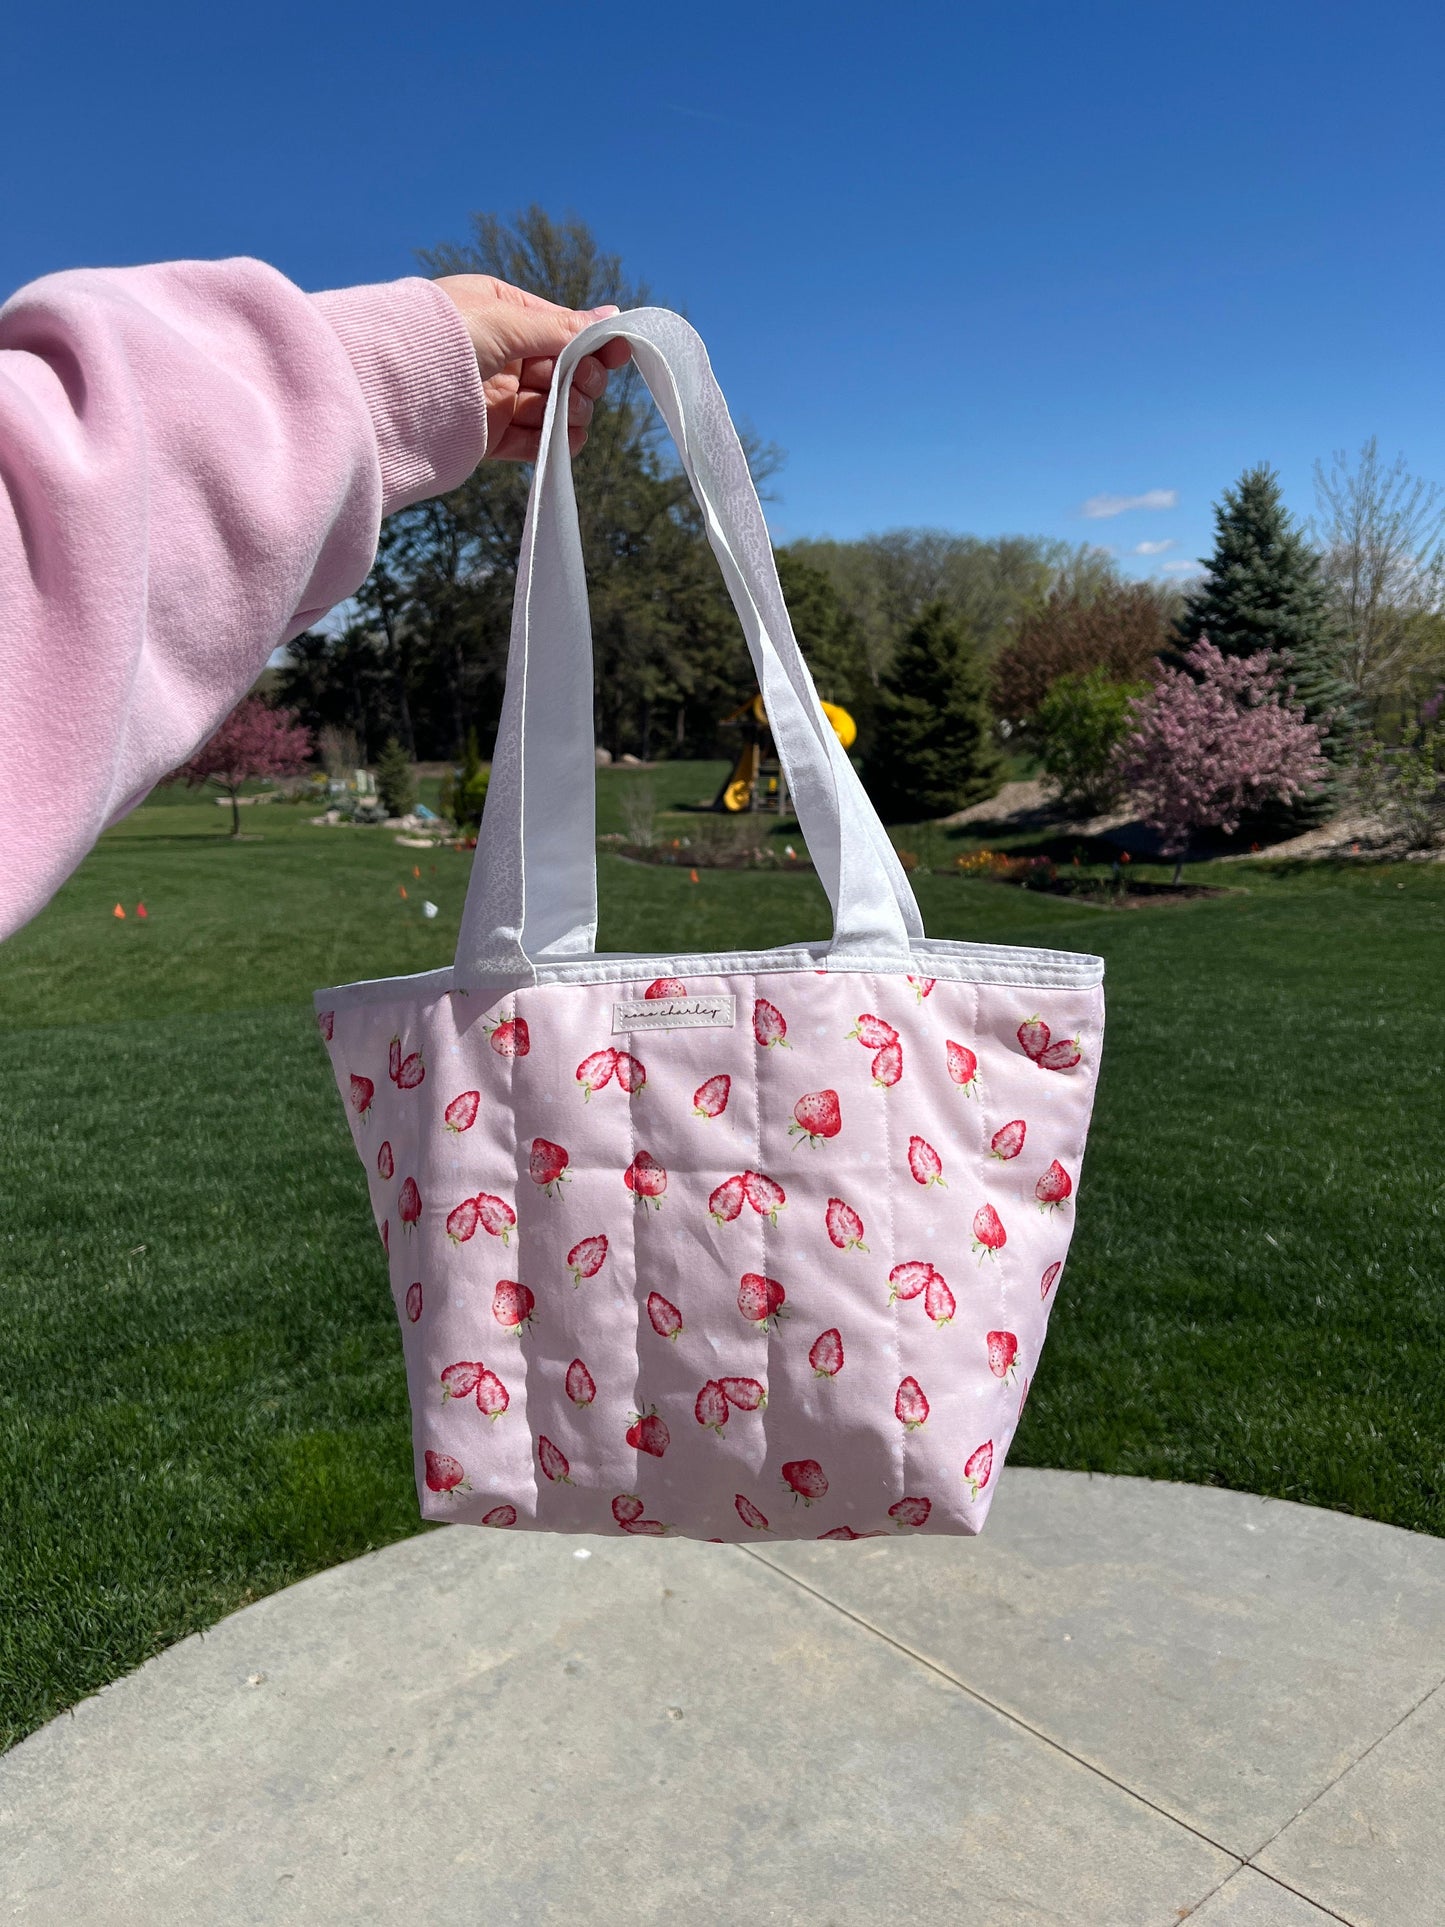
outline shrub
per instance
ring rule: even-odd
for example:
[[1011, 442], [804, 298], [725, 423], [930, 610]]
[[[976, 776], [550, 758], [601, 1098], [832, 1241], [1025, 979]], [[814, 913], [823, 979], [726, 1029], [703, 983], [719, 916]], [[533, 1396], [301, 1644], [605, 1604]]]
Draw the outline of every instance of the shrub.
[[1147, 583], [1107, 584], [1090, 592], [1076, 588], [1055, 588], [1042, 607], [1023, 621], [1016, 640], [1000, 653], [994, 669], [994, 700], [998, 713], [1014, 723], [1029, 721], [1061, 675], [1085, 675], [1096, 669], [1119, 681], [1141, 680], [1150, 674], [1155, 657], [1170, 645], [1178, 591]]
[[417, 798], [416, 772], [410, 758], [394, 736], [388, 741], [376, 768], [377, 789], [382, 804], [388, 817], [404, 817], [415, 809]]
[[477, 831], [480, 825], [489, 783], [489, 771], [482, 767], [475, 727], [467, 731], [462, 767], [443, 779], [440, 795], [440, 812], [455, 824], [459, 830]]
[[1385, 744], [1372, 735], [1365, 739], [1355, 774], [1354, 789], [1361, 806], [1380, 819], [1387, 832], [1410, 850], [1429, 850], [1445, 839], [1445, 727], [1432, 720], [1406, 723], [1396, 744]]
[[1059, 676], [1035, 712], [1034, 732], [1048, 780], [1065, 808], [1081, 815], [1100, 815], [1114, 807], [1124, 793], [1115, 752], [1133, 725], [1132, 701], [1149, 693], [1148, 683], [1115, 680], [1101, 667], [1085, 673]]

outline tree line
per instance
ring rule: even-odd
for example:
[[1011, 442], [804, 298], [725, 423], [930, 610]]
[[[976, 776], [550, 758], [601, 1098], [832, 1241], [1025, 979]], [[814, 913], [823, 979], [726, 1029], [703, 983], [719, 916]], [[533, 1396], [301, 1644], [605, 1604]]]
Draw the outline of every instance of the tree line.
[[[1113, 691], [1138, 686], [1205, 636], [1227, 656], [1288, 652], [1288, 680], [1336, 766], [1348, 761], [1359, 730], [1399, 731], [1445, 681], [1445, 508], [1438, 491], [1382, 461], [1372, 441], [1353, 462], [1339, 454], [1316, 474], [1318, 517], [1307, 529], [1294, 525], [1266, 466], [1247, 471], [1218, 505], [1215, 551], [1191, 593], [1167, 583], [1125, 581], [1102, 550], [1026, 536], [988, 538], [911, 528], [848, 541], [799, 540], [777, 554], [793, 625], [823, 697], [851, 709], [859, 724], [858, 751], [878, 800], [904, 811], [954, 807], [998, 784], [1000, 741], [1035, 738], [1050, 693], [1088, 676]], [[484, 463], [458, 491], [388, 518], [372, 570], [340, 627], [296, 639], [274, 691], [310, 727], [350, 730], [367, 762], [393, 737], [412, 758], [458, 761], [472, 729], [486, 750], [500, 714], [514, 580], [530, 473], [513, 465]], [[614, 377], [573, 469], [593, 616], [596, 738], [614, 756], [716, 755], [724, 747], [717, 724], [754, 686], [751, 667], [689, 488], [639, 378], [630, 367]], [[536, 206], [511, 221], [477, 214], [468, 241], [421, 253], [428, 273], [490, 273], [573, 307], [644, 305], [651, 296], [578, 220], [556, 221]], [[764, 497], [780, 451], [745, 435], [750, 464]]]

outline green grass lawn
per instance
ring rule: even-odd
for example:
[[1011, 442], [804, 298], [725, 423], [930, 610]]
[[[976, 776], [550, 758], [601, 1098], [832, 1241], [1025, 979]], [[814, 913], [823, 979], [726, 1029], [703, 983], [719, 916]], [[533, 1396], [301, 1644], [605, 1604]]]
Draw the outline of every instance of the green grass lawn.
[[[302, 811], [275, 803], [243, 813], [250, 840], [232, 843], [215, 805], [167, 798], [114, 830], [44, 914], [0, 951], [0, 1253], [0, 1744], [249, 1599], [418, 1528], [400, 1347], [364, 1186], [311, 1016], [310, 991], [336, 981], [429, 968], [450, 959], [469, 858], [400, 849], [385, 830], [311, 829]], [[1073, 1252], [1014, 1461], [1233, 1485], [1445, 1534], [1445, 1116], [1438, 988], [1445, 935], [1445, 867], [1209, 865], [1232, 895], [1127, 913], [923, 873], [915, 881], [932, 935], [1099, 950], [1107, 957], [1110, 1031]], [[812, 877], [645, 868], [602, 858], [602, 948], [764, 946], [827, 932], [826, 902]], [[711, 797], [722, 765], [666, 766], [650, 779], [664, 807]], [[599, 828], [621, 828], [618, 799], [638, 777], [609, 770], [599, 780]], [[895, 840], [934, 859], [977, 843], [903, 829]], [[144, 897], [148, 921], [110, 914]]]

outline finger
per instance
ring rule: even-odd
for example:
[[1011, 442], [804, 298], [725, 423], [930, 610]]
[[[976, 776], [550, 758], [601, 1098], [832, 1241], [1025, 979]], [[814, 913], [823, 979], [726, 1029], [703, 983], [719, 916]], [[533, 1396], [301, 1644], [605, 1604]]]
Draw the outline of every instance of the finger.
[[555, 357], [574, 336], [603, 316], [596, 311], [575, 312], [527, 295], [525, 302], [500, 304], [488, 318], [489, 326], [507, 359], [529, 360], [540, 357]]
[[[595, 401], [605, 392], [610, 371], [603, 364], [599, 355], [586, 355], [578, 362], [573, 378], [573, 388], [582, 392]], [[556, 365], [555, 358], [537, 357], [523, 364], [519, 383], [523, 388], [546, 392], [552, 384]]]
[[[530, 430], [539, 430], [544, 421], [548, 397], [544, 394], [523, 390], [516, 397], [511, 410], [511, 422]], [[594, 412], [594, 404], [587, 396], [569, 394], [567, 419], [570, 427], [586, 427], [590, 425]]]

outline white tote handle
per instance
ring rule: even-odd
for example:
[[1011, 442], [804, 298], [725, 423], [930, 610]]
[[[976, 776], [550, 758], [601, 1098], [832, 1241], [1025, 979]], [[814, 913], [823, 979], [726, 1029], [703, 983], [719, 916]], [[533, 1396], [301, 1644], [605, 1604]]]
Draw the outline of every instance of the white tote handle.
[[505, 694], [484, 813], [457, 949], [458, 984], [502, 978], [530, 979], [539, 963], [593, 956], [597, 923], [593, 690], [590, 617], [566, 429], [568, 389], [578, 360], [610, 339], [624, 337], [677, 445], [746, 638], [771, 730], [807, 846], [833, 909], [834, 933], [826, 958], [834, 968], [907, 960], [910, 940], [924, 935], [916, 900], [885, 831], [821, 706], [786, 612], [767, 528], [743, 451], [699, 337], [684, 319], [664, 309], [638, 309], [594, 324], [573, 339], [558, 360], [544, 423], [519, 557]]

